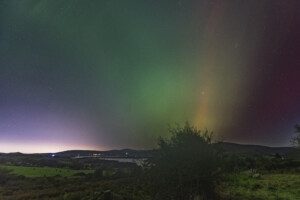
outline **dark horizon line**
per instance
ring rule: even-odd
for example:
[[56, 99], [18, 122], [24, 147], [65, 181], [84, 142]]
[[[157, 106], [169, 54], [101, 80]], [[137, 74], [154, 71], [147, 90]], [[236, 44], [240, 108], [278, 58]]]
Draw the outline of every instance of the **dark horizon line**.
[[[149, 151], [154, 150], [157, 148], [147, 149], [143, 149], [127, 148], [123, 148], [119, 149], [118, 148], [114, 149], [104, 150], [86, 149], [71, 149], [62, 151], [54, 152], [49, 152], [43, 153], [39, 152], [25, 153], [19, 151], [15, 152], [0, 152], [0, 154], [23, 154], [27, 155], [34, 154], [55, 154], [64, 152], [79, 151], [99, 152], [120, 151], [130, 150], [137, 151]], [[245, 143], [240, 143], [223, 141], [219, 141], [214, 143], [215, 144], [222, 143], [229, 144], [245, 146], [254, 146], [259, 147], [276, 148], [296, 148], [292, 146], [272, 146], [259, 144]]]

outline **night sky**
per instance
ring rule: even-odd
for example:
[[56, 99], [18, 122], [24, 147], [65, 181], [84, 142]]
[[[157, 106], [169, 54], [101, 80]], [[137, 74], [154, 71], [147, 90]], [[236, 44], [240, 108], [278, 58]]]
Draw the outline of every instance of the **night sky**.
[[277, 146], [287, 146], [293, 133], [293, 127], [300, 119], [300, 0], [294, 0], [185, 0], [35, 0], [1, 0], [0, 5], [0, 152], [50, 152], [75, 149], [154, 148], [158, 136], [168, 136], [168, 125], [181, 124], [187, 121], [202, 129], [207, 128], [214, 131], [216, 139], [226, 141]]

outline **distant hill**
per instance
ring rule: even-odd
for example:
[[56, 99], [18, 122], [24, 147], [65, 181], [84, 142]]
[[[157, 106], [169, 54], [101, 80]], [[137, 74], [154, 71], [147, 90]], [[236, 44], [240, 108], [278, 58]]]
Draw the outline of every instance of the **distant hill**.
[[[238, 154], [243, 155], [273, 155], [277, 154], [284, 155], [291, 155], [289, 154], [298, 155], [298, 151], [292, 147], [272, 147], [257, 145], [250, 145], [240, 144], [225, 142], [221, 142], [215, 144], [224, 151], [230, 153]], [[97, 155], [96, 156], [106, 157], [125, 158], [125, 157], [132, 158], [145, 158], [152, 157], [156, 150], [141, 150], [125, 149], [120, 150], [99, 151], [81, 150], [74, 150], [59, 152], [54, 155], [61, 157], [75, 157], [80, 156], [80, 157]]]
[[[50, 156], [67, 158], [65, 157], [89, 157], [93, 156], [111, 158], [148, 158], [153, 156], [156, 150], [143, 150], [123, 149], [120, 150], [99, 151], [91, 150], [73, 150], [65, 151], [54, 153], [30, 154], [23, 154], [18, 152], [16, 153], [10, 153], [8, 154], [0, 153], [0, 156], [14, 156], [12, 157], [21, 156], [39, 156], [37, 157], [44, 156], [48, 157]], [[222, 142], [214, 144], [220, 148], [225, 152], [243, 155], [273, 155], [277, 154], [290, 156], [294, 158], [300, 158], [300, 150], [292, 147], [272, 147], [257, 145], [250, 145], [240, 144], [225, 142]]]
[[292, 147], [271, 147], [259, 145], [250, 145], [240, 144], [225, 142], [221, 142], [216, 144], [215, 144], [225, 151], [231, 153], [249, 155], [272, 155], [276, 154], [285, 155], [296, 154], [294, 153], [298, 152], [300, 151]]
[[59, 152], [54, 154], [55, 156], [62, 157], [81, 157], [92, 156], [105, 157], [124, 158], [145, 158], [152, 157], [154, 150], [139, 150], [125, 149], [121, 149], [123, 150], [118, 150], [100, 151], [80, 150], [74, 150]]

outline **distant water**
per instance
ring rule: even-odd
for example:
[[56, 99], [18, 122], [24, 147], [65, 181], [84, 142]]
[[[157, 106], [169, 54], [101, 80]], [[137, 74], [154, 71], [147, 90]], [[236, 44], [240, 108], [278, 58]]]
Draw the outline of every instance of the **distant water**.
[[134, 163], [140, 166], [141, 166], [146, 159], [144, 158], [102, 158], [100, 159], [114, 161], [123, 162]]

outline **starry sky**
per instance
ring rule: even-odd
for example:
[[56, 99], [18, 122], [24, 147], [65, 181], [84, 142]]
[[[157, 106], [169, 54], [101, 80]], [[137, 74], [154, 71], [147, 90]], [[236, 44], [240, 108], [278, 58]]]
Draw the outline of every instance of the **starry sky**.
[[153, 148], [159, 136], [168, 136], [168, 126], [188, 121], [201, 129], [213, 130], [217, 140], [275, 146], [287, 146], [293, 133], [293, 126], [300, 121], [300, 2], [296, 0], [231, 0], [227, 1], [217, 0], [123, 0], [1, 0], [0, 5], [0, 152], [52, 152], [70, 149], [94, 149], [135, 148], [142, 149]]

